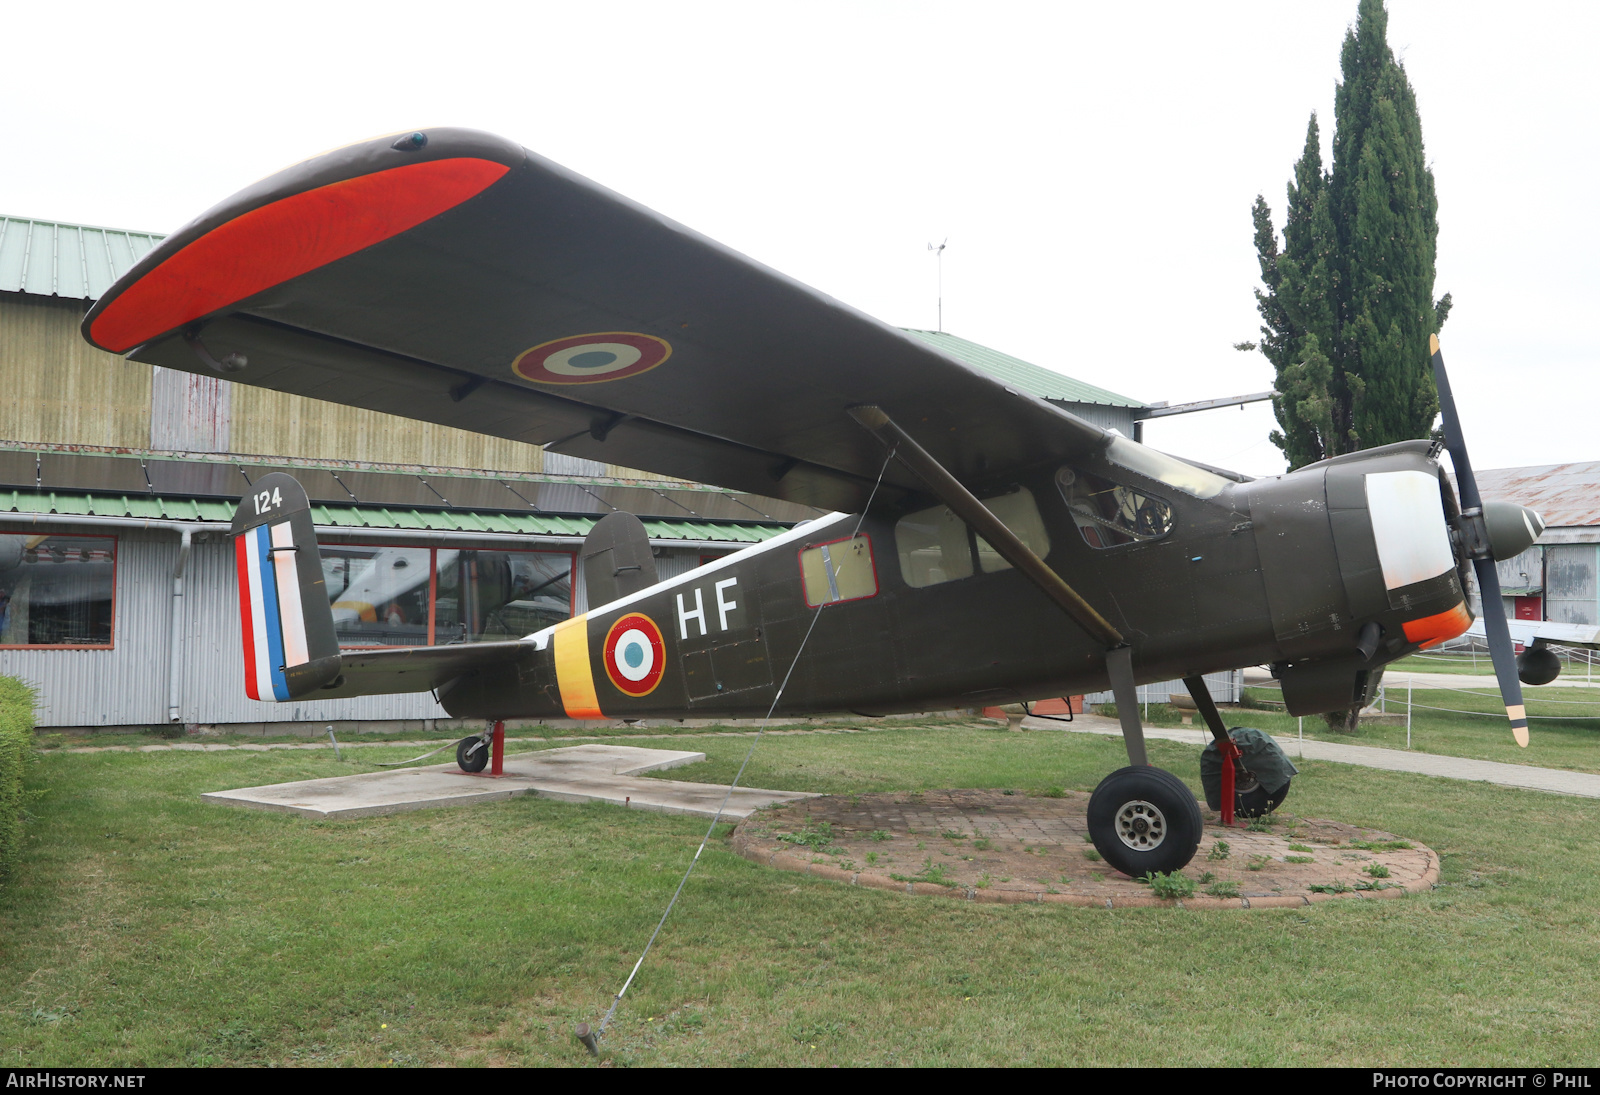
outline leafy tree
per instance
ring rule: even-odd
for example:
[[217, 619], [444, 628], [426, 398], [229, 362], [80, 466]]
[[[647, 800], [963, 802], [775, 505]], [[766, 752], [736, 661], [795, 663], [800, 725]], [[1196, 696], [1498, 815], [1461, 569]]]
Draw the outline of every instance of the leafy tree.
[[1263, 288], [1255, 291], [1263, 324], [1260, 348], [1276, 369], [1275, 412], [1281, 427], [1270, 436], [1294, 467], [1355, 450], [1428, 435], [1438, 407], [1429, 364], [1428, 336], [1438, 330], [1450, 308], [1450, 296], [1433, 301], [1437, 228], [1434, 180], [1426, 164], [1414, 92], [1386, 42], [1387, 15], [1382, 0], [1360, 0], [1357, 24], [1345, 36], [1341, 57], [1342, 80], [1336, 91], [1332, 170], [1324, 171], [1317, 116], [1311, 115], [1304, 148], [1289, 186], [1281, 249], [1269, 205], [1258, 195], [1252, 212]]

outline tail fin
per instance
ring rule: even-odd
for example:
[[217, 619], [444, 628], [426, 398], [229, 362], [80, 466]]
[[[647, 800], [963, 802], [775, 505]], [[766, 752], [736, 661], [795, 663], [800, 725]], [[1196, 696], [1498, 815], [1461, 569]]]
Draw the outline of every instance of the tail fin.
[[259, 478], [237, 509], [230, 530], [235, 539], [244, 651], [246, 693], [252, 700], [279, 701], [300, 697], [334, 680], [340, 672], [340, 655], [305, 489], [290, 474], [270, 473]]
[[625, 511], [614, 511], [595, 524], [583, 542], [580, 551], [584, 566], [587, 601], [590, 611], [658, 583], [657, 570], [647, 532], [638, 517]]

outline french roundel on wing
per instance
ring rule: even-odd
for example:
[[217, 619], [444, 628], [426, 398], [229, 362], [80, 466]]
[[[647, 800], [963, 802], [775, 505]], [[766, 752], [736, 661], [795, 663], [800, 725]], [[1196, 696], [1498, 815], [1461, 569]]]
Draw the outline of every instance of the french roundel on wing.
[[612, 684], [624, 694], [640, 698], [651, 693], [660, 683], [665, 665], [665, 648], [660, 629], [649, 617], [639, 613], [628, 613], [612, 624], [606, 636], [603, 653], [606, 672]]
[[672, 354], [671, 346], [662, 338], [634, 332], [600, 332], [573, 336], [542, 343], [523, 352], [513, 363], [513, 371], [522, 378], [535, 383], [564, 385], [608, 382], [638, 375], [658, 366]]

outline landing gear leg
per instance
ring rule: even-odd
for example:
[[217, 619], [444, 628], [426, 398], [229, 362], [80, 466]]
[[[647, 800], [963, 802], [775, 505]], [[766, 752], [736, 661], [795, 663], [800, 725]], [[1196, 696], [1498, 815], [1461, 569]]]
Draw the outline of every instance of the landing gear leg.
[[1146, 766], [1149, 762], [1139, 711], [1137, 691], [1131, 664], [1132, 648], [1126, 645], [1111, 648], [1106, 655], [1106, 663], [1130, 764], [1134, 766]]

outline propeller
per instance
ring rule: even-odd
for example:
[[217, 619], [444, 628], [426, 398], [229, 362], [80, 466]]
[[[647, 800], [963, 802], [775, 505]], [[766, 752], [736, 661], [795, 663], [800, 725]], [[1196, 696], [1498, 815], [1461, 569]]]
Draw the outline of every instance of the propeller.
[[1467, 451], [1437, 336], [1430, 335], [1431, 360], [1443, 422], [1445, 448], [1450, 453], [1455, 471], [1464, 530], [1467, 534], [1467, 547], [1478, 581], [1486, 635], [1501, 695], [1516, 743], [1525, 749], [1529, 743], [1528, 723], [1517, 666], [1484, 514], [1484, 508]]

